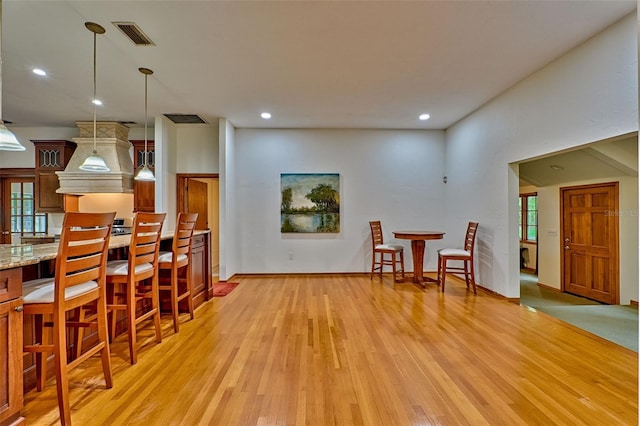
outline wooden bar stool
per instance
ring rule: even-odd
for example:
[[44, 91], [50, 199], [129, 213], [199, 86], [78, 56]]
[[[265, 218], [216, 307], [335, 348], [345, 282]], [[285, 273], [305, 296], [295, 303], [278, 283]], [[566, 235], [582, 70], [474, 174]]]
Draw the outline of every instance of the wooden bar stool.
[[[171, 252], [161, 252], [159, 258], [159, 266], [160, 270], [169, 270], [170, 272], [168, 279], [162, 279], [159, 287], [160, 291], [170, 291], [170, 297], [174, 328], [176, 334], [179, 330], [179, 302], [184, 299], [187, 299], [190, 320], [194, 318], [193, 305], [191, 272], [192, 242], [192, 238], [198, 215], [197, 213], [179, 213], [177, 220], [175, 234], [173, 240]], [[180, 270], [184, 271], [180, 277]]]
[[[57, 393], [61, 425], [71, 425], [71, 416], [69, 398], [68, 372], [93, 355], [100, 353], [106, 388], [112, 388], [112, 377], [107, 324], [105, 281], [105, 274], [110, 234], [115, 213], [66, 213], [64, 217], [55, 267], [55, 277], [48, 280], [27, 281], [23, 285], [24, 315], [35, 315], [36, 324], [40, 327], [42, 338], [39, 343], [24, 346], [24, 352], [36, 352], [36, 366], [38, 390], [42, 389], [46, 380], [47, 353], [54, 353], [55, 362]], [[68, 360], [66, 327], [90, 327], [97, 326], [98, 342], [72, 361]], [[97, 310], [94, 321], [73, 322], [66, 319], [77, 309], [94, 302]], [[53, 327], [53, 342], [49, 342], [48, 334], [43, 327]]]
[[[147, 319], [153, 319], [155, 327], [156, 340], [159, 344], [162, 339], [160, 324], [158, 281], [158, 259], [161, 231], [166, 213], [146, 213], [138, 212], [135, 217], [133, 225], [127, 260], [114, 260], [107, 263], [107, 283], [108, 295], [107, 309], [111, 314], [111, 334], [112, 342], [115, 337], [117, 325], [117, 311], [125, 311], [131, 364], [135, 364], [137, 360], [136, 337], [136, 325]], [[137, 314], [138, 307], [144, 312]], [[145, 284], [144, 280], [150, 280], [150, 284]]]

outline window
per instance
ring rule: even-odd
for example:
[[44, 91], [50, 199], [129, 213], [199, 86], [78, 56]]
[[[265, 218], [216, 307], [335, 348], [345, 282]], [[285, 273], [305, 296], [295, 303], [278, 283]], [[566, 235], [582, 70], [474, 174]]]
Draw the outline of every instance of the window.
[[520, 214], [519, 229], [519, 239], [523, 242], [537, 242], [537, 224], [538, 202], [537, 193], [530, 193], [528, 194], [521, 194], [519, 198], [519, 210]]
[[34, 183], [31, 181], [24, 181], [12, 181], [10, 184], [10, 214], [11, 232], [13, 236], [34, 235], [43, 235], [47, 233], [47, 214], [35, 214]]

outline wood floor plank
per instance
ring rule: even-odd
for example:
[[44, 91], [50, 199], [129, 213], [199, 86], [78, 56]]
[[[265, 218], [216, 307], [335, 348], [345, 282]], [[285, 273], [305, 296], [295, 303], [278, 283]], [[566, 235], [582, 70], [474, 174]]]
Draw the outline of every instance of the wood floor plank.
[[[424, 424], [465, 425], [595, 424], [638, 425], [638, 354], [541, 313], [481, 292], [475, 296], [456, 280], [448, 281], [445, 294], [432, 285], [423, 290], [409, 283], [393, 284], [389, 278], [369, 280], [368, 275], [239, 276], [240, 285], [226, 297], [214, 299], [197, 308], [195, 320], [182, 322], [179, 334], [173, 334], [169, 316], [163, 317], [163, 342], [156, 345], [151, 328], [142, 328], [138, 364], [130, 366], [125, 335], [111, 345], [115, 387], [105, 390], [99, 358], [92, 359], [70, 373], [72, 419], [76, 425], [410, 425]], [[29, 424], [56, 425], [58, 417], [54, 378], [43, 392], [26, 393], [24, 413]]]

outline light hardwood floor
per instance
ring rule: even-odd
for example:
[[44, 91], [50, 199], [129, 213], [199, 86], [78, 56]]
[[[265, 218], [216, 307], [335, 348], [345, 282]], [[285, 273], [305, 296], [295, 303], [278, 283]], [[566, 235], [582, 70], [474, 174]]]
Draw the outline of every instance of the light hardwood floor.
[[[479, 291], [476, 297], [456, 280], [448, 280], [445, 294], [431, 284], [424, 291], [410, 284], [392, 284], [390, 277], [370, 280], [368, 275], [238, 277], [240, 284], [230, 295], [209, 301], [196, 310], [196, 319], [182, 323], [179, 334], [172, 333], [170, 317], [163, 317], [164, 341], [156, 345], [151, 328], [140, 329], [139, 363], [130, 366], [125, 335], [111, 344], [115, 387], [105, 390], [98, 357], [70, 374], [72, 418], [75, 425], [425, 425], [430, 424], [453, 425], [638, 425], [638, 354], [542, 314]], [[29, 425], [57, 424], [58, 415], [54, 378], [42, 393], [28, 392], [23, 412]]]

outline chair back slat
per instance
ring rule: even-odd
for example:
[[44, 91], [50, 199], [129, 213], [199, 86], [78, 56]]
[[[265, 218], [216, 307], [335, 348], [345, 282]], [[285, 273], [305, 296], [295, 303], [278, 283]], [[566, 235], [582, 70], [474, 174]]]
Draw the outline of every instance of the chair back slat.
[[383, 235], [382, 231], [381, 222], [379, 221], [370, 221], [371, 234], [373, 247], [374, 247], [380, 244], [383, 244]]
[[76, 240], [77, 241], [70, 241], [67, 247], [67, 254], [68, 258], [73, 258], [77, 257], [88, 256], [92, 254], [96, 254], [100, 253], [103, 247], [103, 242], [104, 236], [100, 239], [91, 238], [90, 240], [80, 242]]
[[90, 281], [94, 281], [98, 282], [100, 278], [99, 274], [96, 274], [97, 269], [91, 269], [89, 270], [85, 270], [72, 274], [66, 275], [66, 287], [69, 287]]
[[172, 250], [174, 254], [173, 259], [176, 260], [179, 254], [185, 254], [189, 255], [191, 251], [191, 242], [197, 219], [199, 213], [185, 213], [181, 212], [178, 216], [177, 221], [176, 228], [173, 241]]
[[465, 238], [464, 250], [473, 253], [473, 250], [475, 243], [478, 224], [477, 222], [469, 222]]
[[110, 234], [115, 212], [107, 213], [88, 213], [68, 212], [64, 216], [56, 261], [55, 274], [55, 285], [54, 304], [59, 305], [64, 301], [66, 288], [86, 281], [95, 280], [100, 285], [104, 285], [105, 272]]
[[129, 248], [128, 268], [131, 271], [135, 270], [135, 266], [146, 263], [151, 263], [156, 268], [157, 264], [160, 242], [162, 226], [167, 213], [149, 213], [139, 212], [135, 215]]
[[85, 243], [93, 239], [99, 240], [105, 237], [105, 231], [104, 227], [91, 227], [87, 228], [83, 227], [78, 227], [72, 230], [75, 231], [69, 234], [69, 242], [78, 241]]
[[67, 260], [66, 269], [67, 275], [74, 274], [78, 272], [92, 269], [96, 263], [96, 259], [101, 255], [101, 252], [93, 254], [89, 254], [73, 258], [69, 257]]

